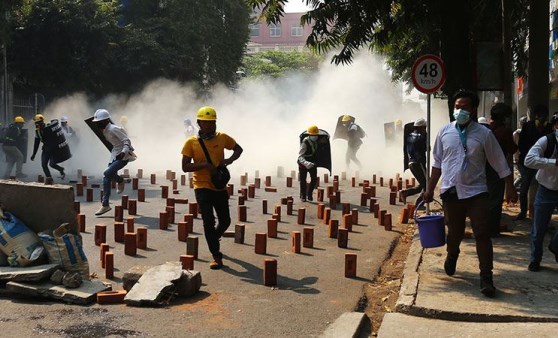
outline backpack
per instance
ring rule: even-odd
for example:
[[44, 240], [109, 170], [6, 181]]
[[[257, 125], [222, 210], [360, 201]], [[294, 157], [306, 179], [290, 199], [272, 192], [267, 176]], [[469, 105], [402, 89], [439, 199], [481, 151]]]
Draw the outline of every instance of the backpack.
[[8, 135], [9, 125], [5, 125], [7, 126], [0, 126], [0, 143], [3, 143]]
[[547, 146], [543, 156], [546, 158], [551, 158], [554, 152], [556, 145], [557, 142], [556, 137], [554, 133], [550, 133], [546, 135], [547, 141]]

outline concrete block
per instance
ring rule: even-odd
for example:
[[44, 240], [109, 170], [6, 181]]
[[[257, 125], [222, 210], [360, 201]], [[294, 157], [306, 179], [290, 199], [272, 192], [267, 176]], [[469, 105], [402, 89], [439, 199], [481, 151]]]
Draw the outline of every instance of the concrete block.
[[26, 183], [18, 181], [14, 181], [0, 180], [0, 202], [6, 210], [12, 213], [32, 230], [36, 233], [47, 230], [53, 230], [65, 222], [71, 224], [71, 232], [77, 234], [79, 230], [77, 224], [77, 214], [74, 208], [74, 191], [72, 186], [64, 185], [50, 185], [46, 186], [38, 183]]

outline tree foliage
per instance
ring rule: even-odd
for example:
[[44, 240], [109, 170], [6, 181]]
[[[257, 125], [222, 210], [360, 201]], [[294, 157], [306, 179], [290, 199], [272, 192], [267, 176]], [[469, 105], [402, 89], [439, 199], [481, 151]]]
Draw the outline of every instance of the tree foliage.
[[276, 78], [293, 71], [300, 72], [310, 72], [316, 70], [322, 60], [322, 58], [308, 51], [299, 52], [295, 51], [284, 52], [280, 51], [265, 51], [253, 55], [249, 55], [244, 58], [243, 67], [248, 77], [272, 77]]
[[[312, 31], [307, 40], [307, 45], [314, 50], [323, 53], [336, 50], [332, 60], [335, 64], [347, 64], [352, 62], [355, 52], [364, 48], [384, 54], [387, 58], [387, 63], [393, 71], [393, 79], [397, 81], [410, 81], [412, 65], [419, 56], [427, 53], [440, 55], [446, 64], [448, 75], [443, 91], [450, 96], [457, 87], [474, 88], [474, 64], [475, 42], [480, 41], [501, 41], [502, 14], [501, 1], [479, 0], [458, 1], [426, 0], [353, 0], [349, 1], [343, 0], [322, 1], [318, 0], [301, 0], [312, 9], [301, 18], [303, 24], [312, 26]], [[525, 73], [526, 61], [525, 47], [527, 27], [526, 22], [529, 0], [508, 1], [514, 35], [511, 43], [512, 53], [516, 67], [516, 72], [520, 75]], [[287, 0], [245, 0], [253, 8], [260, 8], [262, 17], [269, 23], [275, 23], [281, 19]]]
[[119, 0], [23, 0], [23, 4], [16, 7], [14, 19], [10, 29], [14, 36], [10, 56], [10, 67], [19, 87], [33, 87], [57, 95], [78, 91], [101, 95], [113, 92], [130, 93], [140, 89], [151, 80], [162, 78], [198, 84], [200, 88], [207, 88], [219, 82], [230, 84], [236, 80], [235, 72], [240, 67], [249, 32], [249, 10], [244, 2], [232, 0], [143, 0], [129, 1], [127, 6], [122, 6]]

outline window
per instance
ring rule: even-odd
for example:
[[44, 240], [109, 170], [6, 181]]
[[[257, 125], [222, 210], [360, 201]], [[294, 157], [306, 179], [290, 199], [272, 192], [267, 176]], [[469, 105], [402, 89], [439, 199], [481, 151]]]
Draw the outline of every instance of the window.
[[260, 34], [260, 24], [258, 23], [254, 24], [252, 24], [249, 26], [250, 30], [250, 36], [253, 37], [258, 37]]
[[269, 25], [270, 37], [280, 37], [281, 35], [281, 25], [271, 24]]
[[303, 27], [299, 25], [292, 25], [291, 28], [291, 36], [302, 36], [303, 34]]

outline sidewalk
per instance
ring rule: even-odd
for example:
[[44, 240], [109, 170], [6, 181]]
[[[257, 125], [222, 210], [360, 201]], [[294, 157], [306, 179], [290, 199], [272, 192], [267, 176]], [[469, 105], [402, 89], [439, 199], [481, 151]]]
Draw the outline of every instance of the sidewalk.
[[522, 336], [555, 337], [558, 330], [558, 308], [557, 304], [558, 288], [558, 265], [553, 254], [548, 249], [548, 234], [540, 272], [531, 272], [527, 270], [530, 255], [529, 234], [531, 223], [529, 219], [519, 222], [514, 222], [512, 216], [505, 214], [502, 223], [513, 224], [513, 232], [504, 232], [501, 237], [493, 239], [494, 251], [494, 283], [497, 289], [496, 297], [492, 299], [484, 297], [480, 292], [478, 263], [474, 239], [464, 239], [461, 245], [461, 253], [458, 261], [456, 274], [450, 277], [445, 274], [443, 266], [446, 255], [445, 246], [437, 248], [423, 249], [416, 232], [406, 263], [403, 280], [395, 313], [386, 314], [378, 333], [378, 337], [450, 337], [476, 336], [499, 337]]

